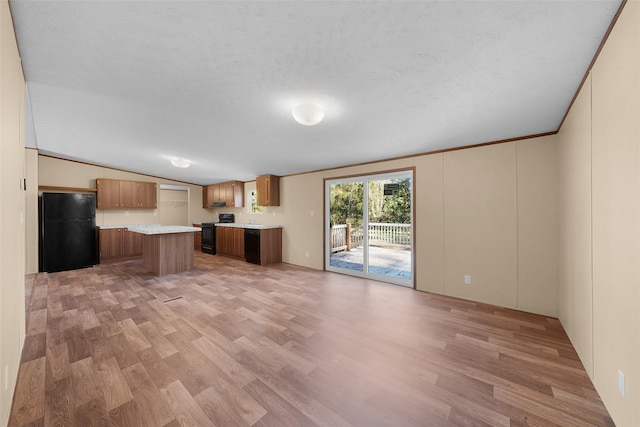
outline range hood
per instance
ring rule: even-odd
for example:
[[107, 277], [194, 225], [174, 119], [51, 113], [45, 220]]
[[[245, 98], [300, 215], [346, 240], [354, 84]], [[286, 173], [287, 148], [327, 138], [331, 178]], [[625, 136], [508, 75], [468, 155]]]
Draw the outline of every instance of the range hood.
[[226, 207], [226, 201], [216, 201], [212, 203], [211, 207]]

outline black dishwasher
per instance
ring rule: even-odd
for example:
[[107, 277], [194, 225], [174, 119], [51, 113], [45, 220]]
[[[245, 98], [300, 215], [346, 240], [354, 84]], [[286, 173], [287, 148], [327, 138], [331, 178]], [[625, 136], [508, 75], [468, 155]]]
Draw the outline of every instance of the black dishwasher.
[[260, 229], [245, 229], [245, 259], [247, 262], [260, 265], [261, 264], [260, 247]]

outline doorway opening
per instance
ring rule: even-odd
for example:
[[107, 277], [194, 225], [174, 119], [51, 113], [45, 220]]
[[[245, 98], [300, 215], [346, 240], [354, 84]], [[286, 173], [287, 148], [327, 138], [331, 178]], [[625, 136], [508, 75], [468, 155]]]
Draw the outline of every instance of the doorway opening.
[[158, 210], [159, 215], [158, 220], [161, 225], [178, 225], [185, 226], [189, 225], [189, 186], [165, 184], [161, 184], [159, 193]]
[[325, 235], [325, 266], [326, 270], [412, 287], [414, 282], [413, 201], [413, 171], [408, 171], [325, 180], [325, 216], [328, 222]]

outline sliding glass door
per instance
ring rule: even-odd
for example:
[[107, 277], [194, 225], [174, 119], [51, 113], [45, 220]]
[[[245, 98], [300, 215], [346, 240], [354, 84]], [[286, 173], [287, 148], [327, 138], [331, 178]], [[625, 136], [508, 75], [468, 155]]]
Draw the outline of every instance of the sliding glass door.
[[413, 184], [412, 171], [400, 172], [329, 180], [325, 181], [326, 216], [328, 220], [326, 236], [326, 270], [370, 278], [406, 286], [413, 286]]

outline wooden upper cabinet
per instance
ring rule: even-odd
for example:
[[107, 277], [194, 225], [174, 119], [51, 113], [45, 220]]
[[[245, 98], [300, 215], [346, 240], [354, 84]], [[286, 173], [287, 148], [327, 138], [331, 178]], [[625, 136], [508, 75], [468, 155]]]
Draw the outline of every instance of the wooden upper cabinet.
[[272, 175], [265, 175], [256, 178], [257, 204], [260, 206], [280, 206], [280, 177]]
[[227, 183], [226, 192], [226, 198], [227, 206], [236, 207], [244, 207], [244, 183], [240, 181], [232, 181]]
[[157, 208], [157, 184], [152, 182], [137, 182], [138, 192], [138, 203], [140, 208], [148, 208], [153, 209]]
[[225, 201], [227, 207], [235, 207], [235, 203], [234, 190], [235, 186], [233, 182], [222, 183], [221, 192], [221, 200]]
[[240, 181], [231, 181], [222, 183], [209, 185], [210, 186], [203, 187], [203, 208], [211, 208], [213, 202], [225, 202], [227, 207], [243, 207], [244, 203], [244, 183]]
[[119, 181], [120, 187], [120, 207], [127, 208], [139, 208], [138, 197], [138, 192], [137, 183], [133, 181]]
[[96, 181], [97, 193], [97, 209], [155, 209], [157, 206], [157, 184], [153, 182], [145, 182], [122, 180], [118, 180], [98, 178]]
[[96, 179], [97, 195], [97, 208], [99, 209], [120, 208], [120, 184], [118, 180], [102, 179]]
[[225, 197], [221, 197], [221, 186], [222, 185], [219, 184], [210, 186], [211, 188], [211, 198], [212, 196], [211, 202], [224, 200], [227, 198]]
[[215, 200], [213, 195], [214, 191], [214, 185], [211, 185], [207, 186], [203, 186], [202, 198], [203, 202], [203, 208], [211, 208], [211, 206], [214, 200]]

